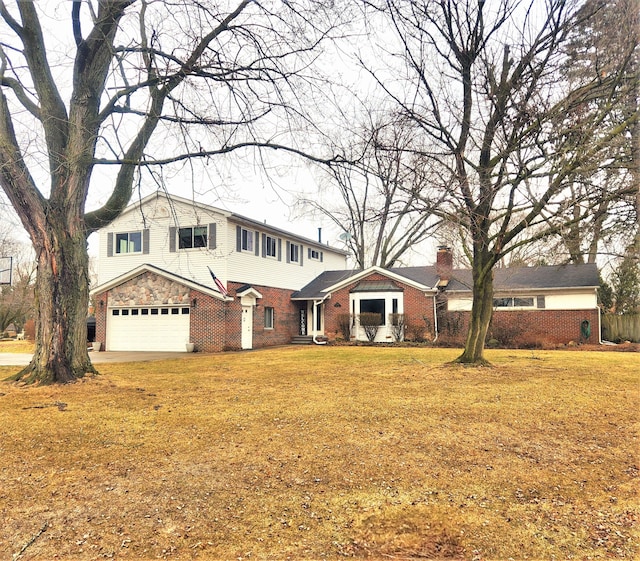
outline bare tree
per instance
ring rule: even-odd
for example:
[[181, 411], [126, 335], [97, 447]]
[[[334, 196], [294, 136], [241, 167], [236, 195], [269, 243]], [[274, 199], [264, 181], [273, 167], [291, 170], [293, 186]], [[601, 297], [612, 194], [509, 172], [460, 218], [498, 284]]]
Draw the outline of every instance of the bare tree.
[[[567, 190], [566, 223], [556, 238], [560, 250], [564, 250], [570, 261], [595, 263], [599, 254], [618, 256], [640, 236], [640, 224], [636, 209], [637, 201], [640, 194], [640, 176], [638, 169], [640, 143], [638, 121], [631, 123], [626, 133], [615, 137], [596, 162], [589, 162], [577, 169], [570, 179]], [[605, 76], [618, 73], [621, 60], [629, 59], [626, 72], [629, 76], [638, 75], [640, 61], [637, 49], [640, 25], [637, 2], [633, 0], [586, 0], [580, 10], [580, 15], [585, 15], [571, 31], [566, 49], [567, 58], [560, 70], [565, 81], [578, 86], [595, 75]], [[610, 113], [614, 119], [629, 118], [638, 112], [639, 95], [637, 90], [628, 89], [626, 93], [615, 98], [599, 97], [574, 108], [572, 115], [562, 115], [559, 120], [570, 120], [573, 134], [581, 130], [585, 122], [587, 135], [598, 130], [592, 126], [593, 105], [615, 104]], [[600, 128], [604, 134], [612, 122], [607, 117]]]
[[0, 229], [0, 257], [10, 257], [12, 266], [11, 277], [11, 284], [0, 285], [0, 334], [12, 323], [19, 329], [23, 327], [26, 320], [32, 316], [34, 311], [34, 293], [35, 265], [33, 259], [33, 254], [29, 251], [28, 244], [21, 243], [15, 238], [7, 220]]
[[[87, 235], [115, 219], [129, 202], [142, 170], [231, 152], [241, 147], [267, 146], [299, 151], [288, 135], [292, 120], [302, 115], [296, 96], [303, 97], [319, 44], [331, 34], [334, 17], [324, 3], [307, 0], [271, 4], [242, 0], [231, 6], [185, 0], [168, 3], [145, 0], [75, 0], [68, 4], [17, 1], [11, 8], [0, 0], [3, 41], [0, 45], [0, 183], [32, 241], [37, 258], [37, 317], [36, 350], [31, 364], [14, 377], [27, 382], [68, 382], [94, 371], [86, 349], [86, 318], [88, 303]], [[88, 212], [84, 209], [90, 189], [96, 189], [95, 171], [99, 166], [112, 172], [99, 178], [100, 188], [109, 191], [104, 206]], [[69, 10], [59, 30], [47, 32], [41, 23], [44, 9]], [[61, 46], [47, 47], [71, 33], [74, 41], [68, 58]]]
[[[627, 133], [637, 118], [637, 113], [616, 113], [614, 101], [637, 86], [637, 77], [625, 72], [634, 53], [626, 50], [605, 77], [596, 72], [585, 74], [579, 82], [561, 83], [560, 67], [566, 55], [564, 49], [571, 29], [594, 14], [579, 10], [575, 3], [559, 0], [525, 3], [510, 0], [488, 3], [469, 0], [413, 1], [386, 0], [378, 6], [399, 45], [397, 53], [403, 62], [407, 80], [377, 80], [386, 93], [423, 132], [423, 152], [431, 155], [444, 180], [441, 186], [452, 194], [450, 215], [469, 232], [472, 243], [473, 303], [465, 349], [457, 361], [467, 363], [484, 363], [484, 343], [493, 311], [493, 267], [507, 254], [523, 244], [558, 231], [564, 222], [566, 189], [578, 170], [602, 165], [612, 141]], [[581, 109], [585, 111], [580, 131], [573, 130], [571, 116]], [[383, 75], [372, 68], [373, 75]]]
[[339, 228], [343, 230], [343, 238], [355, 259], [357, 268], [363, 269], [375, 265], [385, 268], [396, 266], [406, 254], [432, 235], [439, 222], [433, 212], [442, 194], [431, 187], [430, 162], [413, 150], [413, 136], [416, 131], [413, 123], [396, 115], [377, 116], [372, 110], [361, 127], [346, 134], [340, 147], [333, 147], [333, 151], [341, 153], [345, 161], [322, 167], [328, 184], [324, 194], [302, 201], [308, 206], [328, 217]]

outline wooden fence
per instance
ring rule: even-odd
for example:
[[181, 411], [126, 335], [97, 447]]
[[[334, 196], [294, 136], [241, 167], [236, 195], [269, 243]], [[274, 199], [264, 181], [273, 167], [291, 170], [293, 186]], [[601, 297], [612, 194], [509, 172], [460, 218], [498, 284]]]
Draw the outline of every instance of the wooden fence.
[[609, 314], [602, 315], [602, 339], [607, 341], [616, 342], [625, 341], [640, 342], [640, 314], [617, 315]]

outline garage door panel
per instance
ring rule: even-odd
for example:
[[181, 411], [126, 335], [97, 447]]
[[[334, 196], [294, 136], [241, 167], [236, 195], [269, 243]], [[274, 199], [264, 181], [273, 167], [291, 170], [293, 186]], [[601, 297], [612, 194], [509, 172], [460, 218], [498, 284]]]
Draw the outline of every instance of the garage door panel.
[[114, 351], [168, 351], [185, 352], [185, 343], [189, 341], [190, 326], [189, 317], [189, 308], [182, 308], [146, 308], [112, 309], [108, 315], [107, 326], [107, 349]]

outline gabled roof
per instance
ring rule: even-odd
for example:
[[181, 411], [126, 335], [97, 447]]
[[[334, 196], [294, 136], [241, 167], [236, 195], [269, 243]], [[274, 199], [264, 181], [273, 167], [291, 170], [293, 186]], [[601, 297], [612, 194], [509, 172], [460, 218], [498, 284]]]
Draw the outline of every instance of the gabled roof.
[[[502, 268], [494, 268], [494, 291], [509, 291], [567, 289], [576, 289], [597, 288], [599, 284], [599, 278], [597, 266], [593, 264], [526, 267]], [[467, 292], [472, 290], [472, 271], [467, 269], [457, 269], [452, 272], [451, 278], [447, 287], [447, 292]]]
[[435, 273], [435, 267], [411, 267], [384, 269], [377, 267], [372, 267], [364, 270], [346, 271], [325, 271], [300, 290], [292, 294], [292, 300], [314, 300], [323, 299], [329, 294], [349, 284], [365, 278], [374, 272], [393, 280], [416, 287], [421, 290], [432, 291], [438, 279]]
[[105, 283], [96, 287], [90, 291], [91, 295], [107, 291], [120, 285], [146, 272], [150, 272], [179, 283], [203, 293], [217, 298], [223, 300], [233, 300], [233, 298], [225, 297], [216, 289], [196, 282], [192, 280], [170, 272], [150, 264], [143, 264]]

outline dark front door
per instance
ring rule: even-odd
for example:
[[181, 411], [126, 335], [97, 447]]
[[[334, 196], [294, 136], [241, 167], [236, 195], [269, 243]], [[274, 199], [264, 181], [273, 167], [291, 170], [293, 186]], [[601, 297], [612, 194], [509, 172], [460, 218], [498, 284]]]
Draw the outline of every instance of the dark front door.
[[307, 334], [307, 311], [306, 307], [302, 307], [301, 309], [300, 307], [299, 322], [299, 335], [306, 336]]

